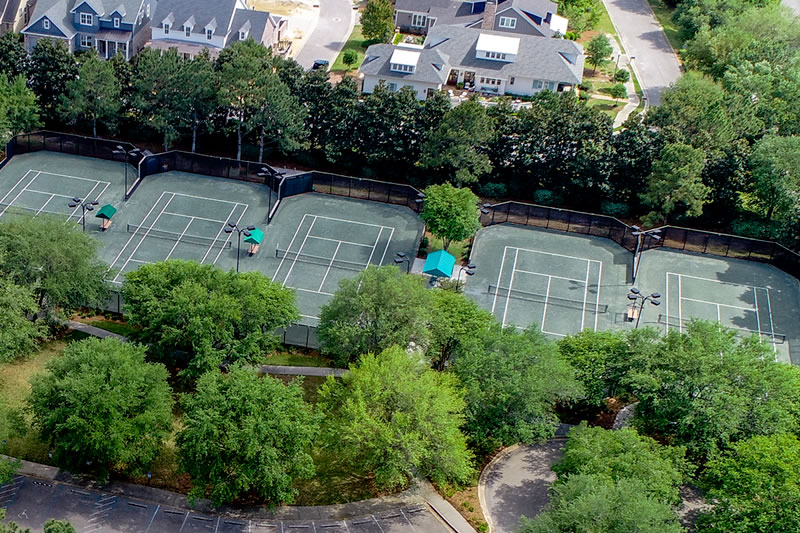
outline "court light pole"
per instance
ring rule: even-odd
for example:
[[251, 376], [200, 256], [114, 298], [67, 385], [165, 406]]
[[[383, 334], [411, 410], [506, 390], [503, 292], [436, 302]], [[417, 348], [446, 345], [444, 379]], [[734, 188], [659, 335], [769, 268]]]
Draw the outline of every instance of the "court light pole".
[[459, 269], [459, 274], [457, 278], [456, 291], [458, 291], [460, 286], [461, 280], [461, 276], [462, 272], [468, 276], [474, 275], [475, 271], [476, 265], [470, 262], [466, 267], [462, 266]]
[[129, 156], [135, 156], [140, 152], [140, 148], [135, 148], [129, 152], [121, 145], [117, 145], [115, 150], [112, 150], [112, 154], [117, 155], [122, 155], [125, 157], [124, 164], [124, 170], [125, 168], [124, 177], [124, 185], [125, 187], [124, 192], [124, 196], [127, 195], [128, 188], [127, 181], [127, 170], [129, 162]]
[[403, 252], [397, 252], [394, 260], [395, 264], [399, 264], [406, 263], [407, 265], [407, 274], [410, 274], [411, 263], [411, 259]]
[[236, 231], [238, 235], [237, 254], [236, 271], [239, 272], [240, 253], [241, 243], [241, 237], [243, 233], [247, 237], [251, 236], [251, 231], [256, 229], [256, 226], [250, 225], [245, 228], [239, 228], [236, 223], [229, 222], [227, 227], [225, 227], [223, 231], [227, 234], [231, 234], [232, 232]]
[[645, 236], [657, 241], [661, 241], [661, 229], [642, 230], [639, 226], [632, 225], [633, 230], [632, 235], [637, 236], [637, 241], [636, 248], [634, 252], [634, 259], [633, 278], [632, 283], [636, 284], [636, 281], [643, 251], [642, 243]]
[[644, 295], [637, 287], [632, 287], [627, 296], [628, 300], [631, 301], [631, 308], [634, 309], [639, 305], [639, 311], [636, 318], [635, 328], [638, 328], [641, 316], [646, 302], [650, 302], [654, 306], [659, 306], [661, 297], [660, 293], [654, 292], [649, 295]]
[[99, 201], [85, 201], [77, 197], [73, 197], [71, 202], [67, 205], [71, 208], [81, 207], [82, 213], [81, 219], [83, 232], [87, 231], [86, 230], [85, 222], [86, 211], [94, 211], [94, 206], [98, 205]]

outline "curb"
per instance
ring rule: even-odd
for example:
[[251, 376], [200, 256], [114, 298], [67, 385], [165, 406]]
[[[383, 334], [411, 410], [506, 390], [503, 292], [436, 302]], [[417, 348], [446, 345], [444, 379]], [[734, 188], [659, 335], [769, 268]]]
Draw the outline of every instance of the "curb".
[[[646, 96], [646, 87], [635, 63], [629, 60], [628, 63], [634, 74], [639, 82], [639, 84], [642, 89], [642, 98], [644, 105], [642, 112], [642, 116], [646, 113], [649, 106], [649, 100]], [[630, 58], [629, 49], [622, 34], [619, 30], [606, 4], [606, 0], [602, 0], [605, 11], [606, 10], [607, 14], [621, 45], [621, 51]], [[663, 26], [661, 30], [663, 34]]]
[[515, 444], [502, 450], [486, 465], [479, 476], [478, 487], [478, 495], [479, 503], [482, 509], [484, 517], [488, 525], [488, 533], [494, 533], [494, 525], [486, 501], [485, 493], [486, 487], [486, 480], [487, 472], [499, 461], [518, 449], [522, 445], [518, 444]]

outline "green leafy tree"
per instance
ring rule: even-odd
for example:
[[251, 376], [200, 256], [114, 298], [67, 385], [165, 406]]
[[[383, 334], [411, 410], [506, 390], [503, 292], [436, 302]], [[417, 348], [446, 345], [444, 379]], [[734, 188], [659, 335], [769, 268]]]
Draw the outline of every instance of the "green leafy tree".
[[67, 346], [62, 357], [51, 359], [47, 364], [47, 372], [34, 377], [31, 382], [31, 393], [28, 401], [36, 427], [53, 449], [56, 462], [76, 471], [86, 470], [87, 466], [106, 477], [111, 468], [141, 475], [152, 462], [172, 429], [172, 399], [167, 370], [163, 365], [145, 362], [145, 347], [112, 339], [90, 338]]
[[758, 205], [763, 210], [768, 221], [777, 213], [781, 218], [799, 203], [794, 198], [800, 186], [800, 136], [784, 137], [773, 135], [766, 135], [756, 143], [750, 158], [750, 165], [752, 169], [754, 193]]
[[7, 32], [0, 36], [0, 74], [4, 74], [11, 79], [21, 75], [27, 78], [29, 67], [29, 57], [24, 45], [22, 35], [11, 32]]
[[577, 334], [568, 336], [558, 342], [558, 349], [575, 371], [576, 377], [582, 385], [584, 390], [584, 395], [581, 401], [590, 406], [598, 408], [604, 407], [606, 398], [615, 396], [618, 391], [618, 379], [613, 370], [617, 364], [625, 360], [628, 349], [627, 340], [622, 333], [615, 331], [593, 331], [588, 329]]
[[30, 529], [23, 529], [14, 522], [2, 523], [6, 516], [6, 509], [0, 507], [0, 533], [31, 533]]
[[422, 361], [397, 346], [392, 346], [378, 355], [364, 354], [340, 380], [329, 378], [319, 392], [319, 407], [327, 416], [323, 429], [323, 442], [349, 469], [363, 476], [374, 476], [375, 484], [382, 490], [406, 487], [416, 472], [438, 483], [448, 482], [461, 483], [468, 481], [473, 474], [471, 453], [459, 428], [463, 421], [464, 402], [458, 389], [456, 377], [451, 374], [434, 372]]
[[573, 370], [560, 354], [555, 344], [533, 327], [519, 333], [515, 328], [501, 329], [497, 326], [483, 335], [483, 341], [458, 353], [453, 366], [453, 371], [463, 385], [467, 404], [465, 430], [477, 449], [483, 453], [491, 453], [497, 448], [519, 442], [532, 443], [552, 437], [558, 424], [558, 417], [554, 410], [557, 403], [568, 402], [581, 396], [582, 388], [575, 379]]
[[569, 22], [569, 29], [574, 32], [579, 36], [583, 33], [594, 29], [598, 23], [601, 15], [605, 10], [599, 0], [565, 0], [558, 3], [558, 14], [567, 18]]
[[32, 288], [39, 308], [42, 312], [53, 313], [60, 310], [67, 312], [78, 307], [99, 307], [105, 303], [108, 297], [108, 287], [104, 277], [109, 267], [99, 259], [97, 253], [99, 244], [97, 240], [82, 232], [78, 224], [65, 224], [62, 218], [32, 217], [4, 219], [0, 226], [0, 255], [4, 260], [0, 262], [0, 273], [17, 285]]
[[628, 95], [627, 91], [623, 83], [617, 83], [609, 88], [609, 93], [613, 98], [620, 99], [627, 99]]
[[76, 533], [74, 526], [69, 522], [65, 520], [58, 520], [52, 519], [45, 522], [44, 526], [43, 533]]
[[318, 417], [304, 401], [299, 379], [285, 386], [280, 380], [267, 376], [260, 376], [254, 370], [235, 365], [227, 375], [213, 370], [200, 377], [195, 393], [184, 397], [182, 404], [185, 413], [184, 428], [177, 437], [181, 467], [193, 477], [192, 497], [203, 498], [207, 493], [216, 506], [250, 494], [272, 503], [291, 502], [296, 493], [292, 486], [293, 479], [313, 476], [314, 468], [310, 448], [317, 431]]
[[430, 335], [430, 293], [425, 286], [425, 281], [421, 276], [409, 275], [392, 265], [381, 267], [371, 266], [353, 278], [342, 280], [339, 288], [327, 304], [321, 308], [318, 333], [322, 348], [322, 353], [332, 358], [337, 365], [344, 366], [366, 352], [378, 353], [393, 345], [408, 347], [412, 345], [423, 349], [427, 346]]
[[642, 482], [646, 494], [660, 502], [675, 506], [680, 502], [679, 487], [692, 469], [685, 458], [686, 448], [663, 446], [648, 437], [639, 435], [634, 429], [627, 428], [614, 431], [607, 430], [600, 427], [590, 427], [584, 422], [570, 430], [563, 457], [553, 468], [561, 479], [580, 474], [604, 477], [615, 482], [626, 479]]
[[[9, 438], [20, 436], [22, 428], [27, 426], [23, 416], [19, 410], [13, 410], [0, 401], [0, 454], [7, 453], [6, 444]], [[0, 456], [0, 486], [10, 481], [21, 466], [21, 462], [14, 458]]]
[[679, 205], [683, 206], [687, 215], [694, 217], [701, 215], [710, 193], [710, 188], [702, 182], [702, 173], [705, 166], [705, 156], [702, 151], [685, 144], [675, 143], [666, 145], [661, 151], [658, 158], [652, 165], [652, 171], [647, 180], [647, 188], [640, 196], [644, 203], [654, 209], [648, 216], [648, 220], [652, 223], [662, 222], [666, 225], [669, 217]]
[[424, 190], [425, 198], [423, 211], [421, 217], [432, 234], [442, 239], [446, 251], [452, 242], [465, 240], [473, 236], [481, 226], [479, 218], [478, 205], [478, 197], [467, 188], [457, 188], [448, 183], [440, 185], [431, 185]]
[[542, 513], [532, 520], [523, 519], [519, 533], [562, 533], [585, 532], [620, 533], [683, 533], [684, 531], [679, 522], [676, 513], [667, 505], [646, 494], [645, 484], [638, 480], [623, 479], [616, 483], [603, 476], [578, 475], [570, 476], [562, 483], [555, 484], [551, 490], [550, 503]]
[[353, 78], [347, 77], [333, 87], [328, 80], [326, 72], [317, 70], [306, 73], [299, 84], [297, 95], [302, 106], [308, 109], [305, 127], [308, 132], [311, 148], [319, 150], [329, 162], [346, 161], [348, 156], [353, 155], [354, 148], [358, 145], [357, 125], [359, 125], [360, 93]]
[[11, 136], [34, 130], [41, 125], [39, 118], [39, 108], [35, 94], [27, 86], [27, 79], [22, 75], [18, 75], [9, 81], [5, 74], [0, 73], [0, 144], [5, 145]]
[[356, 50], [352, 49], [348, 49], [343, 52], [342, 61], [347, 67], [348, 72], [358, 60], [358, 54]]
[[483, 176], [492, 171], [492, 164], [485, 151], [486, 145], [494, 135], [494, 122], [483, 107], [476, 101], [470, 100], [447, 111], [438, 126], [430, 134], [422, 147], [420, 166], [424, 169], [436, 172], [453, 182], [458, 186], [476, 182]]
[[145, 265], [126, 275], [123, 290], [127, 316], [130, 324], [139, 328], [136, 336], [141, 342], [149, 344], [151, 353], [168, 364], [181, 364], [180, 353], [189, 357], [188, 366], [184, 371], [185, 377], [194, 378], [226, 361], [253, 360], [277, 346], [279, 340], [275, 332], [276, 328], [285, 327], [298, 317], [294, 293], [258, 272], [237, 273], [232, 271], [226, 272], [212, 265], [202, 265], [194, 261], [171, 260]]
[[427, 351], [427, 355], [433, 363], [434, 369], [443, 370], [450, 363], [453, 356], [480, 339], [496, 322], [492, 314], [478, 306], [475, 301], [456, 291], [437, 289], [432, 292], [432, 313], [430, 325], [431, 336]]
[[98, 121], [105, 125], [108, 131], [114, 132], [120, 116], [121, 102], [120, 96], [121, 88], [112, 64], [99, 58], [96, 52], [92, 51], [82, 56], [76, 77], [66, 83], [65, 90], [60, 97], [59, 113], [66, 122], [73, 124], [80, 119], [91, 120], [93, 137], [97, 137], [97, 125]]
[[596, 68], [612, 55], [613, 50], [609, 38], [604, 34], [598, 34], [587, 44], [585, 51], [588, 61], [593, 67], [593, 75], [596, 71]]
[[40, 321], [28, 319], [36, 314], [38, 308], [33, 290], [15, 284], [7, 278], [0, 277], [0, 362], [9, 362], [27, 355], [33, 352], [40, 341], [47, 337], [47, 329], [45, 324]]
[[362, 33], [366, 39], [381, 42], [390, 42], [395, 29], [394, 20], [394, 9], [391, 0], [368, 0], [366, 7], [361, 17]]
[[709, 461], [706, 466], [704, 481], [709, 490], [708, 497], [715, 505], [698, 520], [698, 532], [757, 533], [800, 531], [800, 489], [796, 481], [800, 478], [800, 443], [796, 435], [778, 434], [777, 435], [757, 436], [734, 444], [731, 449]]
[[132, 101], [140, 122], [160, 133], [163, 140], [164, 151], [168, 150], [170, 145], [178, 138], [182, 123], [188, 113], [186, 95], [184, 91], [185, 80], [181, 74], [186, 68], [186, 60], [178, 54], [176, 49], [164, 51], [147, 48], [135, 56], [135, 73], [133, 79], [133, 94]]
[[289, 89], [276, 74], [271, 74], [264, 79], [263, 98], [253, 117], [253, 124], [258, 131], [259, 153], [258, 162], [263, 161], [265, 143], [275, 145], [279, 150], [285, 153], [292, 152], [309, 147], [306, 141], [307, 135], [304, 126], [306, 109], [300, 105], [298, 99], [290, 93]]
[[184, 68], [180, 70], [180, 86], [182, 91], [185, 107], [188, 111], [189, 123], [192, 139], [191, 151], [196, 152], [197, 136], [201, 128], [209, 129], [210, 122], [209, 117], [216, 109], [218, 104], [213, 64], [206, 49], [188, 62], [184, 64]]
[[42, 107], [42, 116], [47, 123], [57, 119], [59, 115], [58, 110], [61, 95], [66, 91], [66, 87], [69, 82], [75, 80], [78, 74], [77, 62], [61, 39], [38, 39], [31, 54], [30, 62], [29, 85], [36, 95]]

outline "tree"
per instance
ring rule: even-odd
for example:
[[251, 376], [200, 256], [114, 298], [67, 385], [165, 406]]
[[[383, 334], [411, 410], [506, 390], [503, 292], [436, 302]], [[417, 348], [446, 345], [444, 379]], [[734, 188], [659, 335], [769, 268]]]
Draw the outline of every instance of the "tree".
[[73, 525], [69, 522], [65, 520], [61, 520], [49, 519], [44, 525], [43, 533], [77, 533]]
[[583, 421], [580, 425], [570, 430], [563, 457], [553, 468], [561, 479], [580, 474], [604, 477], [615, 482], [625, 479], [643, 482], [643, 488], [647, 495], [662, 503], [676, 506], [680, 501], [679, 487], [692, 470], [685, 458], [686, 448], [663, 446], [648, 437], [639, 435], [634, 429], [628, 428], [612, 431], [597, 427], [590, 427]]
[[558, 533], [587, 532], [618, 533], [683, 533], [683, 529], [678, 521], [676, 513], [668, 506], [647, 495], [642, 481], [625, 479], [615, 483], [604, 477], [578, 474], [569, 477], [562, 483], [555, 484], [551, 489], [550, 504], [533, 520], [523, 519], [519, 533]]
[[709, 490], [707, 497], [716, 504], [699, 518], [698, 532], [756, 533], [800, 531], [800, 489], [796, 483], [800, 473], [800, 442], [795, 435], [777, 434], [764, 436], [756, 436], [735, 444], [720, 456], [711, 459], [706, 466], [704, 482]]
[[201, 127], [209, 127], [210, 121], [208, 117], [216, 110], [218, 103], [213, 66], [206, 48], [184, 65], [180, 72], [180, 81], [179, 85], [182, 89], [185, 105], [190, 119], [190, 129], [192, 137], [191, 151], [196, 152], [197, 134]]
[[189, 363], [183, 372], [186, 377], [196, 378], [206, 371], [216, 368], [225, 361], [232, 362], [243, 360], [251, 361], [277, 346], [279, 340], [274, 330], [287, 326], [298, 317], [294, 293], [258, 272], [237, 273], [232, 271], [226, 272], [212, 265], [202, 265], [192, 261], [170, 260], [146, 265], [126, 275], [123, 290], [127, 316], [130, 324], [139, 328], [135, 338], [150, 345], [150, 353], [170, 365]]
[[604, 34], [598, 34], [587, 44], [585, 51], [588, 61], [593, 67], [593, 75], [596, 71], [596, 68], [612, 54], [613, 50], [608, 36]]
[[292, 152], [307, 147], [306, 139], [307, 135], [304, 126], [306, 109], [300, 106], [298, 99], [290, 93], [289, 89], [276, 74], [271, 74], [264, 79], [263, 98], [253, 118], [253, 126], [258, 129], [259, 147], [259, 162], [263, 161], [265, 142], [268, 138], [270, 144], [274, 144], [284, 153]]
[[309, 451], [317, 431], [318, 417], [304, 401], [299, 379], [285, 386], [279, 379], [258, 375], [254, 370], [235, 365], [227, 375], [213, 369], [199, 378], [195, 393], [184, 397], [182, 404], [185, 413], [184, 428], [177, 436], [181, 467], [193, 477], [191, 496], [201, 498], [208, 494], [216, 506], [248, 494], [253, 494], [273, 504], [291, 502], [296, 493], [292, 486], [293, 479], [312, 476], [315, 468]]
[[767, 221], [771, 220], [776, 211], [782, 217], [799, 203], [795, 198], [796, 193], [800, 187], [800, 136], [784, 137], [773, 135], [766, 135], [757, 142], [750, 157], [750, 165], [752, 169], [754, 193], [757, 203], [765, 213]]
[[429, 136], [422, 147], [420, 166], [425, 169], [438, 172], [444, 177], [455, 183], [459, 187], [464, 184], [477, 182], [482, 176], [491, 172], [492, 166], [489, 158], [485, 151], [485, 146], [494, 134], [494, 122], [487, 114], [485, 108], [475, 101], [469, 100], [447, 111], [438, 126]]
[[111, 468], [141, 475], [155, 458], [172, 428], [172, 400], [167, 371], [163, 365], [145, 362], [145, 347], [109, 338], [105, 339], [88, 338], [68, 345], [62, 357], [51, 359], [47, 364], [47, 372], [34, 377], [31, 382], [31, 392], [28, 401], [36, 427], [52, 448], [56, 462], [76, 471], [84, 470], [89, 466], [105, 478]]
[[30, 529], [23, 529], [18, 526], [15, 522], [2, 523], [6, 516], [6, 509], [0, 507], [0, 533], [31, 533]]
[[27, 86], [27, 79], [22, 75], [18, 75], [9, 81], [5, 74], [0, 73], [0, 144], [5, 145], [11, 136], [33, 130], [41, 125], [39, 118], [39, 108], [35, 94]]
[[613, 370], [615, 365], [625, 360], [628, 349], [627, 340], [622, 333], [615, 331], [594, 331], [587, 329], [582, 332], [565, 337], [558, 342], [558, 349], [575, 371], [576, 378], [581, 382], [584, 392], [582, 403], [598, 408], [605, 407], [606, 398], [615, 396], [619, 378]]
[[391, 0], [368, 0], [366, 7], [361, 17], [362, 33], [366, 39], [381, 42], [390, 42], [395, 27], [394, 22], [394, 9]]
[[18, 218], [4, 219], [0, 226], [0, 256], [5, 260], [0, 262], [0, 273], [17, 285], [32, 288], [40, 311], [46, 313], [67, 312], [78, 307], [101, 307], [108, 299], [108, 287], [104, 277], [109, 267], [98, 258], [99, 242], [83, 232], [78, 224], [64, 224], [63, 219], [40, 216], [35, 218]]
[[480, 339], [496, 322], [492, 314], [478, 306], [475, 301], [456, 291], [437, 289], [432, 292], [432, 314], [430, 324], [430, 342], [426, 353], [435, 368], [443, 371], [454, 355], [460, 353], [474, 342]]
[[73, 81], [78, 74], [77, 62], [61, 39], [38, 39], [31, 54], [30, 65], [29, 85], [36, 95], [42, 107], [42, 116], [48, 124], [58, 117], [57, 109], [60, 102], [60, 96], [65, 92], [68, 82]]
[[355, 65], [358, 60], [358, 54], [356, 50], [352, 49], [344, 50], [342, 60], [347, 67], [348, 72], [354, 64]]
[[189, 113], [185, 82], [189, 81], [182, 75], [186, 70], [186, 60], [178, 54], [176, 49], [164, 51], [147, 48], [136, 55], [132, 103], [137, 112], [138, 119], [142, 124], [154, 129], [161, 134], [165, 152], [173, 142], [178, 139], [182, 124]]
[[644, 203], [654, 209], [647, 217], [653, 223], [660, 221], [667, 225], [668, 218], [681, 203], [685, 207], [686, 215], [695, 217], [701, 215], [711, 189], [702, 182], [701, 175], [705, 165], [705, 156], [702, 151], [685, 144], [675, 143], [666, 145], [661, 151], [658, 159], [653, 162], [652, 171], [647, 180], [647, 188], [640, 196]]
[[0, 36], [0, 74], [5, 74], [8, 78], [13, 79], [20, 75], [27, 78], [29, 67], [29, 59], [28, 54], [24, 46], [22, 35], [11, 32], [7, 32]]
[[0, 276], [0, 364], [20, 358], [33, 352], [40, 341], [47, 337], [47, 327], [40, 321], [28, 319], [29, 316], [34, 316], [38, 308], [33, 290], [15, 284], [10, 280]]
[[[20, 411], [10, 409], [4, 404], [0, 402], [0, 453], [7, 453], [6, 444], [9, 438], [18, 436], [21, 433], [20, 428], [27, 425]], [[21, 462], [14, 458], [0, 456], [0, 487], [10, 481], [21, 466]]]
[[457, 380], [452, 374], [436, 372], [401, 347], [393, 346], [378, 355], [364, 354], [340, 380], [329, 378], [319, 391], [319, 407], [326, 415], [322, 438], [325, 448], [332, 450], [345, 466], [360, 475], [374, 477], [375, 485], [382, 490], [406, 487], [416, 472], [439, 484], [446, 482], [463, 483], [472, 475], [472, 458], [459, 428], [463, 421], [464, 400], [458, 391]]
[[82, 56], [77, 77], [67, 82], [64, 93], [60, 97], [59, 113], [66, 122], [73, 124], [80, 119], [87, 119], [91, 121], [93, 137], [97, 137], [97, 121], [103, 123], [109, 131], [113, 132], [119, 119], [121, 106], [120, 94], [121, 90], [119, 82], [116, 78], [112, 64], [99, 58], [96, 52], [92, 51]]
[[628, 95], [625, 87], [623, 83], [617, 83], [609, 88], [609, 93], [611, 97], [618, 99], [626, 99]]
[[440, 185], [430, 185], [424, 191], [425, 197], [423, 210], [421, 217], [429, 230], [435, 236], [442, 239], [445, 251], [453, 241], [463, 241], [473, 236], [481, 226], [479, 218], [478, 204], [479, 198], [467, 188], [457, 188], [448, 183]]
[[552, 437], [558, 424], [558, 417], [553, 409], [558, 402], [568, 402], [581, 396], [581, 385], [575, 380], [573, 371], [558, 351], [554, 343], [546, 339], [542, 333], [532, 327], [520, 333], [514, 327], [501, 330], [497, 326], [483, 334], [482, 342], [459, 352], [454, 361], [453, 371], [465, 388], [465, 398], [467, 404], [465, 430], [476, 448], [483, 453], [490, 453], [498, 448], [519, 442], [532, 443]]
[[421, 276], [409, 275], [392, 265], [381, 267], [371, 266], [353, 278], [342, 280], [338, 289], [328, 303], [321, 308], [318, 332], [322, 353], [332, 358], [337, 365], [345, 366], [367, 352], [378, 353], [393, 345], [425, 349], [430, 335], [430, 295]]
[[567, 18], [569, 22], [569, 28], [579, 36], [584, 32], [594, 29], [597, 24], [604, 9], [598, 0], [565, 0], [558, 3], [558, 14]]

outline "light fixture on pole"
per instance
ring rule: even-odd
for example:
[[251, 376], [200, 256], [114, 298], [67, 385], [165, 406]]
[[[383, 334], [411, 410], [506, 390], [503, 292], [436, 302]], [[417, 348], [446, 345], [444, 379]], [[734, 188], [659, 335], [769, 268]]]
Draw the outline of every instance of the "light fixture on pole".
[[628, 314], [628, 319], [631, 321], [636, 320], [635, 328], [639, 328], [638, 327], [645, 303], [649, 302], [654, 306], [659, 306], [661, 297], [660, 293], [654, 292], [649, 295], [644, 295], [637, 287], [632, 287], [626, 298], [631, 302], [631, 307]]
[[256, 229], [256, 226], [250, 225], [245, 228], [239, 228], [236, 223], [229, 222], [227, 226], [223, 230], [226, 234], [230, 234], [235, 231], [236, 231], [238, 235], [236, 268], [237, 274], [239, 271], [240, 254], [241, 244], [241, 237], [243, 233], [248, 238], [251, 234], [250, 232]]
[[642, 245], [643, 243], [643, 237], [648, 237], [653, 240], [657, 241], [661, 241], [661, 229], [642, 230], [639, 226], [632, 225], [633, 230], [632, 235], [636, 236], [637, 239], [636, 248], [634, 252], [634, 258], [632, 283], [636, 284], [636, 281], [641, 260], [641, 255], [644, 250]]
[[410, 274], [411, 262], [411, 258], [407, 257], [407, 255], [403, 252], [397, 252], [394, 259], [394, 263], [399, 265], [403, 263], [407, 263], [407, 274]]
[[85, 217], [87, 211], [94, 211], [94, 206], [98, 205], [99, 201], [85, 201], [77, 197], [73, 197], [71, 202], [68, 203], [68, 207], [73, 208], [80, 207], [82, 211], [81, 219], [83, 232], [87, 231], [86, 230], [86, 224]]
[[456, 291], [459, 291], [461, 281], [462, 273], [466, 274], [466, 276], [471, 276], [475, 274], [476, 265], [470, 262], [466, 267], [462, 265], [459, 269], [459, 274], [457, 278]]
[[117, 155], [122, 155], [125, 157], [124, 164], [124, 170], [125, 168], [124, 177], [124, 185], [125, 187], [124, 192], [124, 196], [127, 200], [128, 185], [127, 180], [127, 172], [129, 161], [129, 156], [135, 156], [140, 154], [140, 148], [135, 148], [128, 152], [122, 145], [117, 145], [115, 150], [112, 150], [112, 154]]

